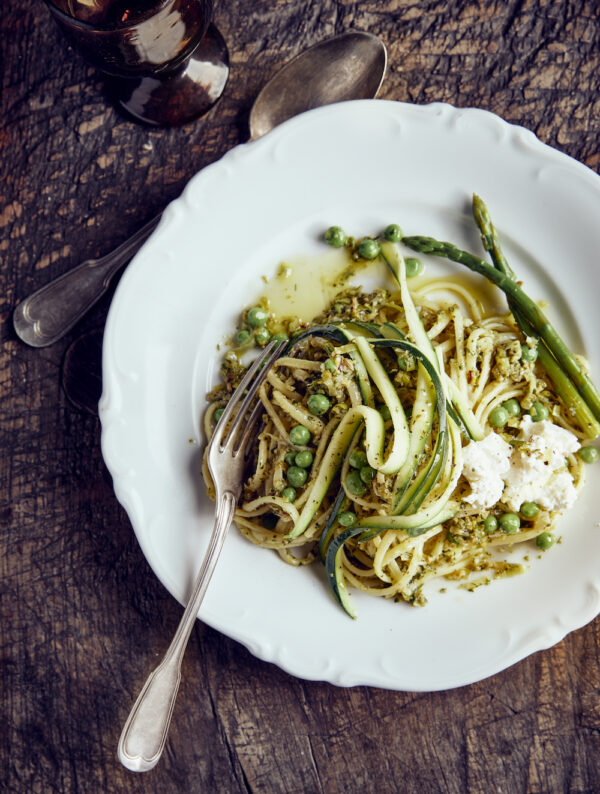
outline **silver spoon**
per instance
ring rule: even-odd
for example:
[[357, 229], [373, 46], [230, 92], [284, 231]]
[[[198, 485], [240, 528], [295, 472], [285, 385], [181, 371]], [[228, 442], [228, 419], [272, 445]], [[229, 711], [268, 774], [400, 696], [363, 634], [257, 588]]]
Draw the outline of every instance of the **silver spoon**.
[[[319, 43], [298, 55], [281, 69], [265, 86], [256, 98], [249, 118], [250, 140], [259, 138], [284, 121], [306, 110], [341, 101], [375, 97], [381, 85], [387, 64], [387, 53], [384, 43], [372, 33], [351, 31]], [[37, 290], [16, 306], [13, 315], [14, 329], [23, 342], [34, 347], [44, 347], [52, 344], [66, 334], [106, 292], [113, 277], [133, 256], [157, 227], [160, 215], [150, 221], [130, 238], [110, 253], [98, 259], [88, 260]]]

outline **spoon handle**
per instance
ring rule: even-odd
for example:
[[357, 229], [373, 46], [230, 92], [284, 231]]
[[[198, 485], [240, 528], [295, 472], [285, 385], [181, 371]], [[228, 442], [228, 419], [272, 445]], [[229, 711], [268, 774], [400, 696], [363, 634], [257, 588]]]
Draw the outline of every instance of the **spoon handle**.
[[55, 279], [33, 293], [18, 304], [14, 311], [13, 322], [16, 333], [24, 342], [34, 347], [44, 347], [52, 344], [69, 331], [75, 324], [100, 298], [106, 291], [114, 275], [129, 261], [158, 225], [161, 216], [157, 216], [147, 223], [135, 234], [111, 252], [100, 258], [86, 261]]
[[159, 760], [165, 745], [181, 677], [181, 663], [188, 640], [217, 561], [234, 514], [237, 500], [232, 492], [226, 490], [217, 502], [215, 522], [208, 548], [194, 584], [194, 590], [189, 600], [171, 644], [162, 660], [148, 678], [133, 707], [122, 731], [118, 747], [118, 758], [124, 766], [133, 771], [143, 772], [152, 769]]

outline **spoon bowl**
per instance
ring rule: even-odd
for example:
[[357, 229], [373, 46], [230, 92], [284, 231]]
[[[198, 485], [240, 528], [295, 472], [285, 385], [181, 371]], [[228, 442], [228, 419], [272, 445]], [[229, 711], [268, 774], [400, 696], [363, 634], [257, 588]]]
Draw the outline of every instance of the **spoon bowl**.
[[305, 111], [341, 101], [372, 98], [376, 96], [383, 81], [387, 64], [387, 53], [384, 43], [376, 36], [367, 32], [351, 31], [319, 43], [299, 54], [285, 65], [263, 88], [254, 102], [249, 121], [251, 140], [260, 137], [285, 121]]
[[[251, 139], [259, 138], [284, 121], [307, 110], [340, 101], [375, 97], [384, 78], [387, 61], [386, 45], [371, 33], [350, 31], [321, 42], [296, 56], [267, 83], [255, 100], [249, 122]], [[121, 245], [101, 258], [84, 262], [43, 286], [17, 305], [13, 314], [13, 326], [21, 340], [33, 347], [47, 347], [62, 338], [97, 302], [107, 290], [114, 276], [134, 255], [155, 229], [160, 219], [158, 215]]]

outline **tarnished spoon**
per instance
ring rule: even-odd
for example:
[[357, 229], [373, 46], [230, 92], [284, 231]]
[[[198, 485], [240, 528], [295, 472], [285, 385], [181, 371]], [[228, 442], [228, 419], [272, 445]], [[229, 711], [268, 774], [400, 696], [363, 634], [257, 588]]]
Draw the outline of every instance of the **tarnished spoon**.
[[[261, 137], [282, 122], [306, 110], [341, 101], [375, 97], [383, 80], [387, 63], [387, 53], [384, 43], [376, 36], [367, 32], [351, 31], [319, 43], [298, 55], [281, 69], [264, 87], [254, 102], [249, 122], [251, 140]], [[88, 260], [42, 287], [18, 304], [14, 311], [13, 322], [17, 334], [26, 343], [34, 347], [45, 347], [55, 342], [67, 333], [105, 293], [113, 277], [133, 256], [156, 228], [161, 216], [157, 216], [116, 249], [99, 259]]]

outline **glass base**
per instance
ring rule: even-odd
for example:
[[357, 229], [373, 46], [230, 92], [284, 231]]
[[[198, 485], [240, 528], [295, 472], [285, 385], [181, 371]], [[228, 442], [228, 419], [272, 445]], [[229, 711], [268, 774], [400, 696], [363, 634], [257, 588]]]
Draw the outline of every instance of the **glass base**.
[[63, 360], [61, 378], [64, 391], [70, 403], [78, 409], [93, 414], [98, 414], [98, 404], [102, 390], [101, 362], [102, 352], [103, 330], [98, 329], [86, 333], [74, 341], [66, 350]]
[[229, 56], [225, 41], [216, 27], [211, 24], [203, 38], [188, 60], [175, 72], [137, 78], [110, 78], [108, 84], [111, 93], [121, 107], [137, 120], [157, 126], [174, 126], [190, 122], [206, 113], [218, 100], [223, 93], [229, 74]]

